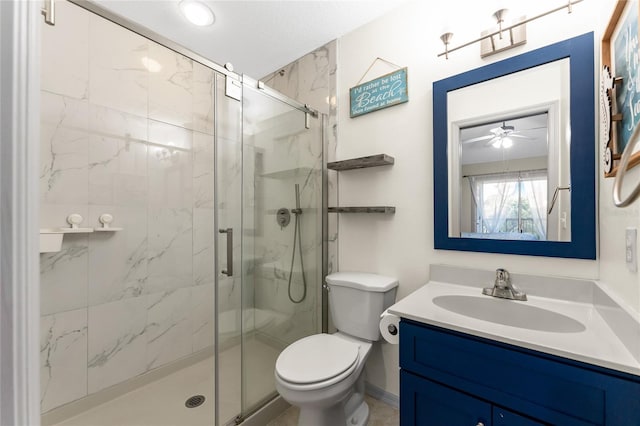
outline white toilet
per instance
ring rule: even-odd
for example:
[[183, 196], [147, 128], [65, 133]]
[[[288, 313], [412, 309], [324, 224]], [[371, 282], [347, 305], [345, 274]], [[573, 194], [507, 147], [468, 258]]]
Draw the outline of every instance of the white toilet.
[[374, 341], [380, 340], [379, 323], [382, 312], [394, 303], [398, 281], [394, 278], [368, 273], [340, 272], [326, 276], [326, 282], [329, 288], [329, 303], [331, 315], [338, 332], [334, 334], [317, 334], [300, 339], [284, 349], [277, 359], [275, 370], [276, 388], [282, 397], [291, 404], [300, 407], [299, 425], [310, 426], [360, 426], [368, 424], [369, 409], [364, 399], [364, 366]]

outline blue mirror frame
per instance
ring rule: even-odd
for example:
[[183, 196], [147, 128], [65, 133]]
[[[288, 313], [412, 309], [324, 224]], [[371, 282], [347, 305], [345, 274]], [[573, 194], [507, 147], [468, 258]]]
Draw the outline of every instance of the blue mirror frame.
[[[433, 84], [433, 133], [434, 179], [434, 249], [587, 259], [596, 259], [596, 162], [595, 109], [594, 34], [591, 32], [435, 82]], [[449, 237], [448, 172], [447, 149], [448, 142], [447, 99], [448, 92], [562, 59], [570, 58], [570, 112], [571, 134], [570, 160], [571, 182], [571, 242], [543, 241], [495, 240]]]

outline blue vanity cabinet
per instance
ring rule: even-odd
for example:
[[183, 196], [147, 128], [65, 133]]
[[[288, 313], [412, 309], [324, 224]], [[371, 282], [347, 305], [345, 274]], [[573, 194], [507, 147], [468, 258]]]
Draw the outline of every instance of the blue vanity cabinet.
[[486, 402], [408, 372], [402, 369], [401, 374], [401, 391], [400, 408], [402, 425], [432, 425], [436, 426], [457, 425], [469, 425], [473, 426], [481, 424], [488, 425], [491, 418], [491, 405]]
[[551, 425], [576, 426], [596, 425], [619, 426], [640, 426], [640, 377], [578, 362], [466, 334], [402, 319], [400, 327], [400, 422], [402, 426], [422, 425], [447, 426], [451, 425], [518, 426]]

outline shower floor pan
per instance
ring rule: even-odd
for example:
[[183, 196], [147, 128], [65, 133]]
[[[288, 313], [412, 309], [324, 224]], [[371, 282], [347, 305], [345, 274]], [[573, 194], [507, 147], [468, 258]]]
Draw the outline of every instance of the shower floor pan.
[[[56, 426], [122, 426], [126, 425], [147, 426], [211, 426], [214, 422], [214, 356], [204, 360], [120, 396], [56, 424]], [[273, 370], [279, 351], [254, 338], [244, 342], [249, 346], [246, 353], [251, 357], [246, 364], [253, 382], [247, 389], [249, 400], [259, 400], [262, 396], [275, 390]], [[220, 352], [220, 380], [224, 391], [219, 394], [222, 424], [231, 419], [240, 412], [241, 389], [240, 376], [241, 349], [238, 344]], [[195, 408], [186, 408], [185, 401], [193, 395], [204, 395], [206, 399], [203, 404]]]

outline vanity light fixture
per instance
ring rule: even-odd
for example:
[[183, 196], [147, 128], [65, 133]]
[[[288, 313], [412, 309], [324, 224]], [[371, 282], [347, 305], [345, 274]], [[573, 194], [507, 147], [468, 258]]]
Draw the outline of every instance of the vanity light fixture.
[[530, 18], [524, 18], [510, 25], [503, 27], [505, 20], [507, 9], [500, 9], [493, 14], [498, 26], [497, 30], [493, 29], [482, 32], [481, 37], [450, 49], [449, 44], [453, 35], [450, 31], [439, 36], [445, 46], [445, 51], [436, 55], [439, 57], [444, 56], [447, 60], [450, 53], [478, 42], [482, 42], [481, 51], [481, 57], [483, 57], [518, 46], [526, 43], [526, 23], [531, 22], [538, 19], [566, 8], [570, 14], [574, 5], [584, 0], [567, 0], [566, 4], [547, 11]]
[[194, 0], [180, 0], [179, 7], [181, 12], [188, 21], [197, 26], [207, 26], [212, 25], [215, 21], [215, 15], [208, 5], [202, 2]]

